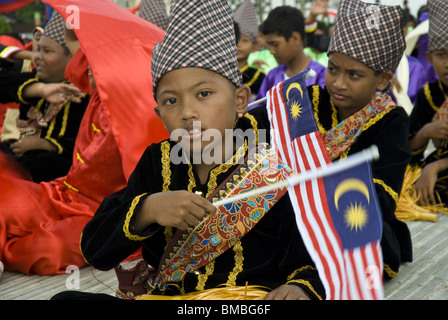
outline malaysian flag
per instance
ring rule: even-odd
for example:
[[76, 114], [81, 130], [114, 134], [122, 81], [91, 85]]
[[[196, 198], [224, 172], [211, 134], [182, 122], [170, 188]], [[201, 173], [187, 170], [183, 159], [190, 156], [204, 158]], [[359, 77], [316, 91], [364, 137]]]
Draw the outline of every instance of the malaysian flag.
[[[297, 225], [306, 246], [315, 264], [326, 291], [326, 298], [330, 300], [351, 299], [383, 299], [382, 269], [383, 265], [380, 243], [382, 232], [382, 218], [373, 181], [369, 161], [365, 162], [342, 172], [307, 181], [289, 188], [289, 194], [296, 216]], [[331, 166], [331, 161], [316, 123], [313, 110], [305, 84], [307, 70], [273, 87], [267, 94], [267, 107], [271, 125], [271, 143], [283, 161], [290, 165], [292, 169], [299, 173]]]

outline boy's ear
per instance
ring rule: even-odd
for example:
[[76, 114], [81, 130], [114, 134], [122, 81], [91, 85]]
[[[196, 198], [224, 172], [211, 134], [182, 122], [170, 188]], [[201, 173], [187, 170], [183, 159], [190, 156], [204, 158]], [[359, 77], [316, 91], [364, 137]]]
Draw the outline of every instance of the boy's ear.
[[294, 30], [291, 34], [290, 39], [291, 39], [295, 42], [294, 43], [298, 44], [299, 43], [303, 44], [303, 40], [301, 34], [299, 32], [295, 31]]
[[156, 105], [154, 108], [154, 110], [156, 114], [159, 118], [161, 118], [160, 113], [159, 107]]
[[242, 86], [236, 89], [235, 91], [236, 107], [236, 111], [237, 115], [243, 115], [247, 112], [248, 104], [250, 100], [251, 95], [251, 91], [249, 87], [246, 85], [242, 85]]
[[392, 72], [382, 72], [379, 76], [379, 82], [377, 88], [378, 89], [382, 91], [385, 90], [391, 81], [394, 75]]

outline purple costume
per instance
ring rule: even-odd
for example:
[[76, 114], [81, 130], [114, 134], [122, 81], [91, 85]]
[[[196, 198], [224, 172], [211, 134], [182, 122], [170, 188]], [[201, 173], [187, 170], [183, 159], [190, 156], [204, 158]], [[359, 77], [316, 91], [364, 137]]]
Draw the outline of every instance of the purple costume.
[[[272, 88], [276, 84], [285, 80], [285, 72], [288, 64], [282, 64], [271, 70], [268, 74], [264, 79], [259, 90], [257, 95], [256, 100], [258, 100], [265, 97], [268, 90]], [[313, 85], [318, 84], [323, 88], [325, 87], [325, 81], [326, 67], [313, 60], [312, 59], [307, 68], [313, 69], [316, 73], [316, 77], [312, 78], [306, 80], [306, 85], [309, 86]], [[260, 104], [249, 108], [249, 110], [257, 106], [264, 105]]]

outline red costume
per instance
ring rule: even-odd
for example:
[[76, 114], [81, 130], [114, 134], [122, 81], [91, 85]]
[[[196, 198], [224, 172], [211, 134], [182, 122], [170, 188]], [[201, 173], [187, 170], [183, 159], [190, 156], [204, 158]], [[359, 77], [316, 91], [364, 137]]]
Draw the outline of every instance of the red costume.
[[[83, 118], [75, 145], [72, 167], [67, 175], [51, 182], [37, 184], [27, 180], [4, 156], [0, 159], [0, 260], [4, 262], [7, 270], [46, 275], [64, 273], [67, 265], [86, 266], [79, 248], [80, 236], [85, 225], [92, 217], [104, 197], [124, 187], [139, 158], [147, 146], [167, 138], [168, 134], [153, 110], [155, 103], [151, 90], [152, 82], [150, 70], [152, 50], [155, 44], [162, 40], [163, 33], [161, 29], [106, 0], [78, 0], [80, 28], [75, 30], [81, 46], [66, 68], [66, 77], [82, 90], [91, 95], [90, 102]], [[68, 0], [47, 0], [48, 4], [52, 5], [69, 23], [72, 12], [66, 13], [66, 7], [71, 4]], [[88, 87], [87, 65], [91, 65], [97, 88]]]

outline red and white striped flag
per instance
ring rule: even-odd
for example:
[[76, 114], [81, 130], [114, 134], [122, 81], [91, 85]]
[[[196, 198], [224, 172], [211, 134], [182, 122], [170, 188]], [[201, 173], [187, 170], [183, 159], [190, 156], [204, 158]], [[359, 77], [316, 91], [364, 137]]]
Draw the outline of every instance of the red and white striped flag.
[[[383, 299], [382, 268], [382, 257], [380, 243], [382, 232], [382, 218], [372, 177], [370, 163], [366, 162], [343, 172], [310, 180], [289, 188], [289, 194], [296, 216], [297, 225], [306, 246], [315, 264], [326, 291], [326, 299], [332, 300], [349, 299]], [[271, 125], [271, 145], [278, 151], [279, 157], [298, 173], [328, 167], [331, 162], [315, 120], [314, 113], [305, 84], [305, 71], [275, 86], [267, 94], [267, 107]]]

